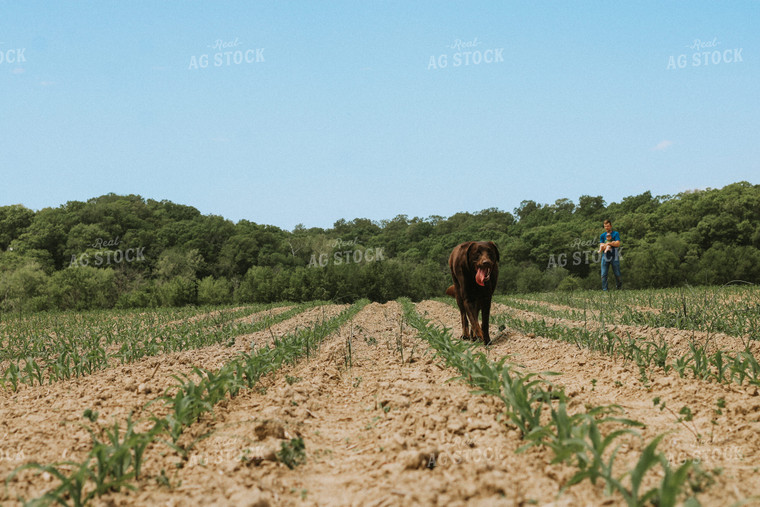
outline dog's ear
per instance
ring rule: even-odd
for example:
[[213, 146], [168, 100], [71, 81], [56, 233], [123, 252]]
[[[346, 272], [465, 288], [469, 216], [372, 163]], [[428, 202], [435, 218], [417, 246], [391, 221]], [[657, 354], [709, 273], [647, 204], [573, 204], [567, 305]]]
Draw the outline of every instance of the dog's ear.
[[472, 256], [477, 248], [478, 244], [473, 241], [469, 241], [461, 246], [467, 247], [464, 250], [464, 263], [468, 272], [472, 266]]
[[500, 256], [498, 248], [494, 242], [493, 241], [489, 241], [488, 243], [493, 249], [495, 253], [495, 259], [498, 263], [500, 260]]
[[470, 257], [473, 252], [477, 249], [477, 243], [475, 242], [469, 242], [467, 243], [466, 256], [467, 264], [469, 267], [470, 261]]

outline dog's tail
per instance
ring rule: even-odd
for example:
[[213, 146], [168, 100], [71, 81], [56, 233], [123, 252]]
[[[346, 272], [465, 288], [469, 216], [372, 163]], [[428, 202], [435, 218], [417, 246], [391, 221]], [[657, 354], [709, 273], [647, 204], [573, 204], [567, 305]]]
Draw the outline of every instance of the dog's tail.
[[448, 287], [446, 291], [446, 294], [452, 297], [456, 297], [455, 287], [456, 286], [452, 285]]

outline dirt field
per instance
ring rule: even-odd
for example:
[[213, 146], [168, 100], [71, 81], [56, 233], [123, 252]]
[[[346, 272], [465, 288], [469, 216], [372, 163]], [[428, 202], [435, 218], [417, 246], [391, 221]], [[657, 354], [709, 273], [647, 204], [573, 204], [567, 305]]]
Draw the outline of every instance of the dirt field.
[[[162, 441], [151, 444], [145, 453], [140, 481], [132, 481], [135, 491], [123, 488], [95, 499], [94, 505], [371, 505], [621, 505], [622, 497], [605, 493], [603, 484], [585, 481], [558, 493], [575, 471], [565, 464], [553, 464], [550, 450], [536, 447], [515, 453], [525, 443], [516, 430], [503, 424], [504, 405], [494, 397], [473, 394], [454, 369], [446, 368], [412, 327], [404, 323], [399, 303], [370, 304], [323, 342], [316, 354], [263, 379], [258, 386], [223, 401], [184, 432], [182, 441], [190, 450], [184, 459]], [[760, 399], [757, 388], [696, 380], [652, 369], [644, 383], [635, 364], [560, 342], [507, 329], [496, 336], [487, 354], [494, 361], [506, 355], [530, 372], [561, 371], [551, 382], [566, 389], [571, 409], [619, 403], [628, 417], [645, 423], [644, 441], [669, 431], [659, 448], [676, 464], [685, 458], [699, 458], [704, 470], [719, 471], [698, 498], [705, 505], [728, 505], [760, 494]], [[191, 372], [194, 365], [214, 370], [240, 352], [272, 342], [273, 338], [339, 314], [343, 305], [313, 308], [260, 332], [238, 337], [232, 347], [217, 346], [153, 357], [72, 380], [0, 391], [0, 476], [6, 477], [26, 462], [49, 464], [68, 460], [82, 461], [92, 445], [81, 414], [87, 409], [98, 410], [100, 427], [132, 417], [141, 429], [148, 429], [150, 412], [162, 416], [161, 404], [145, 405], [177, 382], [173, 375]], [[59, 483], [51, 474], [25, 470], [10, 480], [0, 495], [1, 505], [17, 505], [17, 497], [36, 498]], [[428, 300], [416, 305], [418, 313], [459, 334], [459, 313], [450, 305]], [[298, 436], [305, 445], [305, 462], [290, 470], [276, 455], [282, 444]], [[632, 438], [619, 450], [620, 465], [633, 464], [641, 451], [640, 440]], [[672, 339], [675, 348], [682, 346], [683, 332], [640, 328], [635, 332]], [[679, 421], [675, 413], [655, 407], [654, 397], [676, 410], [687, 405], [693, 413], [692, 421]], [[503, 305], [494, 304], [493, 314], [516, 311]]]

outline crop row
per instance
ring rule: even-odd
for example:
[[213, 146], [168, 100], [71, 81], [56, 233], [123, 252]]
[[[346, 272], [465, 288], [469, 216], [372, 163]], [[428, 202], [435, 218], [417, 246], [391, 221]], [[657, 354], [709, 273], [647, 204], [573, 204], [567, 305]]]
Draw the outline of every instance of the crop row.
[[143, 328], [154, 329], [203, 315], [213, 315], [219, 313], [238, 313], [248, 311], [252, 306], [223, 309], [207, 307], [195, 307], [189, 306], [177, 308], [161, 308], [146, 312], [144, 309], [125, 309], [97, 310], [82, 312], [42, 312], [30, 314], [0, 314], [0, 340], [3, 346], [1, 360], [18, 348], [22, 348], [21, 355], [29, 355], [31, 351], [22, 349], [27, 343], [33, 345], [48, 339], [64, 339], [80, 338], [89, 334], [104, 335], [108, 329], [128, 329]]
[[[434, 349], [447, 366], [456, 368], [462, 379], [476, 387], [475, 393], [495, 396], [504, 403], [507, 423], [518, 429], [526, 443], [517, 453], [531, 446], [545, 446], [555, 453], [552, 463], [567, 463], [576, 467], [577, 471], [563, 486], [562, 491], [575, 484], [588, 479], [594, 484], [602, 480], [608, 492], [617, 491], [629, 506], [643, 505], [650, 502], [660, 506], [674, 506], [683, 496], [697, 494], [703, 488], [705, 475], [693, 461], [687, 461], [676, 468], [671, 467], [665, 455], [656, 449], [664, 434], [642, 444], [643, 450], [634, 467], [622, 474], [615, 474], [614, 467], [620, 438], [626, 435], [641, 436], [634, 428], [643, 427], [643, 423], [621, 417], [622, 409], [616, 405], [587, 407], [587, 411], [570, 415], [567, 411], [567, 397], [563, 390], [544, 378], [557, 372], [527, 373], [507, 362], [505, 357], [496, 362], [491, 362], [483, 352], [475, 352], [476, 345], [458, 340], [452, 340], [450, 331], [433, 326], [418, 314], [409, 300], [399, 300], [404, 308], [405, 318]], [[647, 490], [643, 487], [645, 476], [661, 478], [655, 486]]]
[[[44, 355], [22, 357], [9, 360], [0, 377], [0, 386], [17, 390], [20, 384], [39, 385], [91, 374], [107, 368], [115, 363], [126, 364], [156, 355], [199, 348], [221, 343], [232, 347], [237, 336], [260, 331], [320, 303], [316, 302], [297, 305], [287, 311], [273, 316], [268, 314], [253, 322], [234, 322], [240, 312], [218, 315], [212, 318], [168, 324], [152, 330], [145, 328], [133, 328], [131, 333], [125, 330], [115, 331], [107, 327], [104, 337], [92, 332], [85, 336], [95, 337], [80, 341], [70, 340], [62, 341]], [[262, 311], [263, 307], [253, 309]]]
[[[132, 481], [141, 480], [141, 469], [149, 446], [164, 443], [184, 458], [194, 442], [182, 445], [179, 440], [185, 429], [205, 414], [210, 413], [218, 402], [228, 397], [233, 398], [243, 389], [253, 387], [261, 377], [276, 371], [284, 364], [293, 364], [301, 358], [310, 356], [327, 336], [336, 331], [369, 302], [363, 299], [329, 320], [323, 320], [311, 327], [302, 329], [275, 339], [273, 343], [239, 355], [215, 371], [199, 368], [194, 369], [195, 380], [186, 375], [175, 375], [178, 384], [167, 389], [162, 396], [148, 403], [162, 402], [168, 413], [165, 417], [151, 416], [152, 426], [147, 432], [140, 432], [135, 429], [136, 425], [129, 416], [123, 431], [117, 422], [97, 432], [90, 429], [93, 447], [82, 463], [66, 462], [45, 465], [30, 463], [19, 467], [7, 478], [6, 483], [23, 470], [31, 469], [47, 473], [59, 480], [59, 485], [35, 501], [43, 503], [55, 502], [65, 505], [83, 506], [95, 498], [107, 493], [120, 491], [122, 487], [133, 489]], [[303, 441], [283, 442], [277, 457], [290, 468], [296, 464], [303, 451]], [[97, 413], [87, 409], [83, 415], [93, 423], [97, 418]]]
[[[756, 287], [743, 287], [717, 290], [711, 288], [686, 288], [652, 291], [632, 291], [614, 292], [584, 291], [572, 293], [555, 293], [528, 294], [525, 298], [569, 307], [576, 310], [567, 310], [568, 318], [576, 318], [582, 315], [588, 318], [611, 321], [621, 324], [682, 329], [709, 332], [722, 332], [732, 336], [748, 336], [752, 339], [760, 339], [760, 296]], [[518, 302], [513, 298], [497, 298], [497, 302], [506, 301], [513, 306]]]
[[667, 340], [638, 340], [630, 336], [621, 336], [611, 329], [602, 327], [572, 327], [557, 323], [548, 323], [543, 319], [522, 319], [505, 312], [493, 317], [492, 321], [496, 325], [518, 330], [546, 338], [574, 344], [579, 348], [585, 348], [635, 363], [639, 368], [643, 382], [647, 382], [647, 370], [657, 366], [667, 374], [672, 368], [682, 379], [690, 375], [696, 379], [743, 385], [746, 380], [747, 384], [760, 386], [760, 365], [750, 350], [738, 351], [726, 351], [720, 350], [709, 353], [704, 345], [691, 340], [688, 351], [674, 358]]
[[6, 321], [6, 327], [0, 331], [0, 362], [28, 357], [45, 358], [68, 349], [77, 348], [85, 350], [99, 346], [110, 346], [127, 337], [145, 336], [161, 331], [180, 327], [193, 328], [224, 324], [240, 317], [272, 307], [265, 305], [254, 305], [241, 308], [210, 312], [206, 307], [202, 313], [199, 309], [163, 309], [153, 312], [126, 310], [97, 311], [80, 313], [41, 313]]
[[741, 303], [750, 303], [757, 302], [760, 289], [756, 286], [750, 285], [713, 287], [693, 287], [689, 286], [666, 289], [611, 291], [606, 292], [594, 290], [586, 290], [566, 292], [559, 291], [527, 294], [527, 298], [571, 306], [589, 306], [597, 309], [601, 309], [609, 305], [610, 301], [623, 304], [649, 308], [658, 311], [676, 310], [682, 307], [684, 301], [691, 304], [711, 305], [717, 307], [727, 307]]

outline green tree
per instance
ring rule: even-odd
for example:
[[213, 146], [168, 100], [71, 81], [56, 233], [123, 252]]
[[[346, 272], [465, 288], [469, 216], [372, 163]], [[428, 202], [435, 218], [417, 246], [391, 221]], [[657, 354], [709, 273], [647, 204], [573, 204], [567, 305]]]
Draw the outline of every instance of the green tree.
[[158, 283], [156, 291], [159, 302], [162, 306], [177, 307], [198, 303], [197, 294], [198, 284], [196, 280], [183, 276], [176, 276], [168, 280]]
[[239, 302], [248, 303], [263, 303], [275, 301], [275, 294], [272, 283], [274, 276], [271, 268], [263, 266], [253, 266], [247, 271], [235, 293], [235, 300]]
[[33, 250], [44, 250], [48, 252], [51, 263], [50, 268], [61, 269], [69, 264], [64, 252], [68, 233], [73, 221], [73, 216], [63, 208], [46, 208], [36, 213], [32, 222], [26, 230], [11, 245], [13, 249], [24, 253]]
[[211, 276], [207, 276], [198, 282], [198, 303], [204, 305], [214, 305], [227, 304], [232, 301], [233, 291], [231, 283], [225, 278], [219, 279], [215, 279]]
[[182, 277], [191, 280], [195, 280], [200, 269], [203, 264], [203, 258], [198, 250], [194, 249], [184, 251], [178, 248], [165, 250], [159, 257], [156, 269], [157, 274], [160, 279], [167, 280], [177, 277]]
[[48, 298], [47, 291], [49, 278], [40, 264], [32, 259], [24, 259], [18, 258], [14, 266], [4, 262], [0, 262], [0, 311], [33, 311], [46, 310], [51, 307], [51, 302]]
[[14, 239], [18, 238], [32, 223], [34, 216], [34, 212], [21, 205], [13, 205], [11, 206], [4, 206], [0, 207], [0, 251], [6, 250]]
[[582, 195], [579, 199], [579, 204], [575, 211], [579, 216], [586, 218], [598, 220], [603, 220], [603, 214], [606, 208], [604, 200], [602, 196], [596, 196]]
[[56, 272], [50, 277], [47, 291], [56, 307], [65, 310], [84, 310], [113, 307], [118, 297], [113, 288], [115, 276], [113, 269], [100, 269], [89, 266], [78, 266], [80, 267], [67, 268]]
[[516, 283], [516, 290], [521, 293], [540, 292], [544, 290], [545, 284], [544, 276], [540, 269], [534, 265], [529, 265], [518, 272]]

